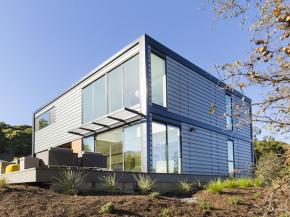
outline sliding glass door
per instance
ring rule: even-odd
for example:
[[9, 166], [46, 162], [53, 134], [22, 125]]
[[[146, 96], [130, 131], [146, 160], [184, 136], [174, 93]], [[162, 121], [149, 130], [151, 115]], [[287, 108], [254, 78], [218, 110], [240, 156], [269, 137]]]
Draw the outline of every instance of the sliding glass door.
[[136, 124], [131, 126], [123, 128], [119, 128], [102, 133], [96, 135], [96, 146], [95, 151], [107, 157], [107, 169], [117, 171], [123, 171], [140, 172], [142, 171], [141, 166], [141, 159], [142, 137], [141, 124]]

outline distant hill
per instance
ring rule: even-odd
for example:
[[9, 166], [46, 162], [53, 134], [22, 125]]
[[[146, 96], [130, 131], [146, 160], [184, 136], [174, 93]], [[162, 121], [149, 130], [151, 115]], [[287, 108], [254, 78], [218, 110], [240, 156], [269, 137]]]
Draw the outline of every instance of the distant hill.
[[32, 130], [31, 126], [25, 125], [14, 126], [7, 124], [3, 122], [0, 122], [0, 160], [9, 160], [14, 158], [12, 157], [19, 157], [26, 156], [31, 154], [32, 142]]

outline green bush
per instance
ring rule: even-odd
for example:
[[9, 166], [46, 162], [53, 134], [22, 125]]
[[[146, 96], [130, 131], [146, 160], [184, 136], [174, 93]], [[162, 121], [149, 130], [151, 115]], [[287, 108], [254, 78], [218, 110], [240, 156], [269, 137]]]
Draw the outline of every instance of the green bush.
[[193, 183], [189, 183], [187, 180], [181, 180], [183, 181], [179, 181], [177, 184], [178, 190], [182, 193], [191, 193], [193, 189]]
[[164, 217], [170, 217], [171, 215], [170, 216], [170, 212], [169, 208], [164, 208], [162, 209], [161, 210], [161, 216]]
[[212, 209], [213, 209], [213, 205], [209, 202], [205, 202], [207, 201], [204, 202], [200, 204], [200, 208], [204, 210], [204, 211], [208, 211]]
[[108, 213], [112, 213], [113, 212], [115, 208], [114, 209], [114, 204], [111, 202], [109, 202], [105, 204], [100, 208], [99, 213], [101, 214]]
[[59, 191], [66, 194], [75, 195], [78, 193], [78, 189], [80, 185], [84, 183], [87, 175], [82, 172], [69, 169], [63, 169], [58, 175], [57, 177], [53, 177], [53, 185], [56, 186]]
[[223, 181], [220, 179], [219, 179], [216, 181], [210, 182], [207, 187], [207, 190], [215, 193], [221, 193], [224, 189], [225, 187]]
[[228, 179], [223, 181], [220, 179], [219, 179], [216, 181], [210, 182], [207, 187], [207, 190], [212, 191], [210, 192], [220, 193], [225, 189], [230, 189], [239, 187], [242, 188], [258, 187], [262, 185], [264, 183], [259, 179], [241, 178], [237, 178], [239, 179]]
[[160, 195], [160, 193], [158, 192], [151, 192], [150, 195], [150, 197], [154, 198], [158, 198]]
[[242, 201], [241, 199], [237, 197], [232, 197], [234, 198], [230, 198], [229, 201], [231, 205], [239, 205], [243, 202]]
[[149, 193], [152, 189], [154, 185], [154, 182], [156, 182], [149, 177], [150, 176], [140, 174], [138, 177], [134, 176], [135, 179], [137, 183], [139, 191], [141, 192], [139, 193], [145, 194]]
[[118, 182], [119, 184], [119, 180], [116, 179], [116, 175], [114, 172], [113, 175], [109, 174], [98, 179], [105, 185], [105, 186], [109, 191], [114, 193], [115, 191], [116, 193]]
[[4, 177], [3, 179], [0, 179], [0, 188], [6, 188], [7, 186], [7, 181]]

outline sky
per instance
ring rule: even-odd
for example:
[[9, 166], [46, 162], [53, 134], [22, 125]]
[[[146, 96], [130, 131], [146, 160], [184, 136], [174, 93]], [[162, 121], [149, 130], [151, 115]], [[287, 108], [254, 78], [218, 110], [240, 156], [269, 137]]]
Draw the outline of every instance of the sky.
[[[19, 0], [0, 1], [0, 120], [10, 124], [32, 124], [32, 112], [64, 91], [94, 68], [132, 41], [146, 33], [197, 65], [215, 75], [214, 64], [221, 64], [245, 57], [250, 48], [249, 40], [251, 35], [246, 31], [242, 29], [238, 19], [231, 20], [215, 23], [210, 5], [204, 0], [197, 1], [187, 0], [180, 1], [156, 0], [137, 1], [129, 0], [88, 0], [84, 1], [78, 0], [52, 0], [48, 1], [30, 0], [23, 1]], [[262, 90], [250, 90], [245, 94], [254, 100], [261, 96]], [[275, 136], [279, 139], [290, 142], [289, 138], [277, 135]]]

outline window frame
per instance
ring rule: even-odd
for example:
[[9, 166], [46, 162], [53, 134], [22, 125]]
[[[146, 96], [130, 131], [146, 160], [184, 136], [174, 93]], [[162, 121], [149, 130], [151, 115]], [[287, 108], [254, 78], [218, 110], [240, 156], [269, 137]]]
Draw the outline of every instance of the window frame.
[[[227, 163], [233, 163], [233, 172], [235, 169], [235, 145], [233, 140], [228, 139], [227, 142]], [[229, 156], [228, 158], [229, 152], [229, 142], [233, 143], [232, 144], [232, 150], [233, 160], [229, 160]], [[228, 174], [232, 173], [229, 171], [229, 166], [228, 168]]]
[[[83, 87], [81, 89], [81, 109], [82, 124], [85, 124], [91, 122], [89, 121], [85, 122], [84, 121], [83, 117], [84, 117], [83, 105], [84, 89], [91, 85], [93, 85], [93, 101], [94, 99], [94, 88], [95, 84], [94, 83], [105, 76], [105, 87], [106, 107], [106, 115], [110, 114], [118, 110], [115, 110], [110, 112], [109, 109], [109, 79], [108, 77], [109, 73], [116, 69], [116, 68], [121, 67], [121, 71], [122, 75], [121, 74], [122, 84], [122, 104], [121, 108], [124, 108], [125, 104], [124, 103], [124, 72], [123, 68], [124, 68], [123, 64], [125, 64], [125, 63], [133, 58], [137, 57], [138, 59], [138, 66], [139, 80], [138, 84], [139, 88], [139, 93], [141, 93], [141, 77], [140, 62], [141, 64], [140, 57], [140, 53], [138, 52], [131, 55], [123, 61], [111, 69], [107, 71], [99, 77], [87, 84]], [[141, 94], [139, 98], [139, 103], [131, 106], [129, 107], [133, 107], [141, 104]], [[93, 112], [94, 112], [93, 116], [95, 117], [95, 110], [94, 106], [95, 102], [93, 102]], [[93, 118], [91, 121], [92, 121], [96, 119], [97, 118]]]
[[[48, 127], [56, 122], [55, 113], [55, 106], [52, 107], [38, 115], [34, 120], [35, 124], [35, 132], [42, 130]], [[40, 119], [39, 118], [45, 114], [47, 113], [48, 115], [48, 122], [47, 126], [46, 126], [42, 128], [40, 128], [39, 121]], [[53, 115], [53, 119], [52, 117]]]
[[[233, 131], [233, 103], [232, 94], [228, 93], [227, 92], [225, 96], [226, 98], [226, 129]], [[227, 112], [227, 96], [230, 100], [230, 116]], [[230, 125], [227, 124], [227, 118], [230, 118]]]
[[[153, 150], [153, 139], [152, 125], [155, 121], [155, 123], [165, 125], [166, 133], [165, 137], [166, 141], [165, 147], [166, 157], [166, 167], [167, 171], [166, 174], [182, 174], [182, 143], [181, 130], [181, 126], [177, 124], [172, 124], [165, 121], [161, 121], [153, 119], [151, 123], [151, 136], [152, 134], [151, 143], [152, 152]], [[178, 149], [179, 153], [178, 160], [178, 173], [171, 173], [167, 172], [169, 171], [168, 152], [168, 125], [175, 127], [179, 129], [179, 144]], [[152, 164], [153, 166], [153, 152], [152, 153], [151, 151], [151, 156]], [[153, 168], [150, 168], [151, 172], [152, 172]]]
[[[151, 104], [153, 105], [167, 110], [168, 104], [168, 79], [167, 66], [167, 62], [166, 55], [160, 51], [152, 47], [151, 46], [151, 51], [149, 55], [150, 59], [150, 86]], [[154, 103], [152, 100], [153, 93], [152, 92], [152, 60], [151, 55], [153, 54], [160, 58], [164, 60], [165, 70], [165, 80], [166, 78], [165, 85], [165, 94], [164, 92], [165, 100], [165, 106]]]

